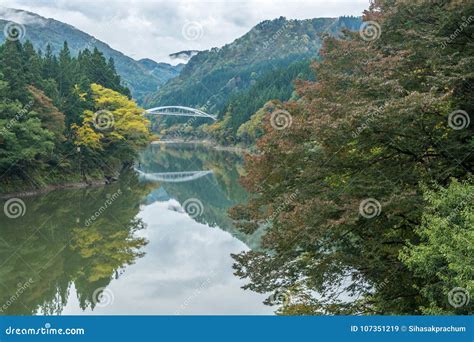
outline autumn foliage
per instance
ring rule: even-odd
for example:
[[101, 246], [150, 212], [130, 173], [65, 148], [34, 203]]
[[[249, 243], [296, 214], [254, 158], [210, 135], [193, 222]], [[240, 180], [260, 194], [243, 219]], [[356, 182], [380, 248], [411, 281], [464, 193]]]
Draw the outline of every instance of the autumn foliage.
[[[462, 288], [467, 296], [474, 294], [474, 248], [471, 200], [465, 200], [472, 189], [472, 173], [474, 169], [472, 114], [474, 110], [474, 66], [472, 38], [474, 20], [463, 26], [462, 21], [474, 15], [474, 4], [469, 1], [412, 1], [377, 0], [364, 15], [365, 23], [375, 22], [376, 38], [368, 39], [360, 32], [347, 33], [343, 39], [327, 38], [321, 53], [322, 61], [313, 65], [317, 82], [301, 81], [297, 83], [298, 99], [280, 107], [291, 115], [291, 125], [281, 130], [275, 128], [271, 121], [273, 110], [269, 108], [265, 123], [265, 134], [258, 142], [259, 154], [247, 157], [248, 174], [241, 182], [256, 195], [247, 205], [234, 208], [230, 212], [240, 227], [247, 232], [267, 226], [263, 242], [266, 252], [251, 251], [234, 255], [236, 274], [250, 281], [245, 287], [264, 293], [284, 290], [292, 299], [278, 311], [284, 314], [473, 314], [473, 302], [453, 305], [450, 298], [452, 288]], [[442, 221], [448, 210], [456, 207], [456, 197], [458, 208], [451, 223]], [[455, 243], [443, 244], [442, 234], [457, 239]], [[293, 201], [287, 199], [296, 193]]]

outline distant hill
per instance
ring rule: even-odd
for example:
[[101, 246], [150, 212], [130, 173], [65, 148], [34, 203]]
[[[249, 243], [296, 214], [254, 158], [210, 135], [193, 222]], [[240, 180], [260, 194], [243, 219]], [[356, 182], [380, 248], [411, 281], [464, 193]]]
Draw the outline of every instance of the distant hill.
[[167, 63], [157, 62], [147, 58], [138, 61], [138, 63], [155, 77], [160, 80], [161, 84], [163, 84], [171, 78], [178, 76], [180, 72], [183, 68], [185, 64], [179, 64], [175, 66], [171, 65]]
[[[22, 24], [25, 29], [25, 35], [21, 40], [30, 40], [36, 49], [40, 49], [44, 52], [48, 42], [51, 46], [54, 53], [58, 53], [63, 45], [64, 41], [67, 41], [72, 54], [75, 55], [81, 50], [86, 48], [91, 49], [96, 47], [108, 58], [113, 57], [118, 74], [122, 77], [123, 83], [129, 87], [132, 92], [133, 97], [140, 102], [146, 94], [155, 91], [168, 80], [173, 77], [177, 76], [182, 66], [175, 67], [165, 63], [157, 63], [148, 59], [137, 61], [112, 48], [105, 43], [82, 31], [68, 24], [49, 18], [45, 18], [37, 14], [21, 10], [2, 8], [0, 6], [0, 29], [2, 33], [5, 26], [9, 21]], [[5, 40], [5, 36], [1, 33], [0, 38], [0, 44]]]
[[171, 80], [156, 92], [146, 97], [144, 101], [147, 106], [166, 105], [183, 105], [202, 108], [211, 113], [218, 113], [224, 109], [230, 97], [249, 88], [258, 78], [272, 70], [288, 66], [296, 61], [317, 57], [318, 52], [322, 43], [322, 34], [337, 35], [344, 29], [353, 30], [359, 30], [361, 19], [356, 17], [322, 18], [303, 20], [287, 20], [284, 16], [277, 19], [264, 21], [252, 28], [248, 33], [223, 47], [199, 52], [189, 60], [178, 77]]

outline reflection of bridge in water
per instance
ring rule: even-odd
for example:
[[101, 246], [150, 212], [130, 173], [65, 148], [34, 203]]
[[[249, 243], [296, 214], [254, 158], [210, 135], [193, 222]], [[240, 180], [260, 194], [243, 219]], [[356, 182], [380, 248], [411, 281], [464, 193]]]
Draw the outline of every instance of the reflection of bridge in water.
[[143, 179], [151, 181], [155, 181], [173, 183], [186, 182], [198, 179], [205, 176], [213, 173], [213, 170], [201, 171], [192, 171], [172, 172], [150, 173], [146, 173], [140, 170], [135, 169], [139, 174], [139, 176]]
[[177, 116], [200, 117], [209, 118], [213, 120], [217, 120], [217, 116], [206, 113], [198, 109], [182, 106], [164, 106], [160, 107], [157, 107], [146, 110], [147, 115], [164, 115]]

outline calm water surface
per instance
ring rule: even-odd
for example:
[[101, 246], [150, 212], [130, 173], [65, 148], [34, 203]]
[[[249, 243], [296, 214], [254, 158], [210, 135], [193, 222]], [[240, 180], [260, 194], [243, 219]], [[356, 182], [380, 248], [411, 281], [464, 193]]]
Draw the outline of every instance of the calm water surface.
[[242, 170], [241, 157], [235, 153], [218, 151], [197, 145], [151, 145], [143, 152], [136, 168], [140, 171], [126, 173], [114, 184], [98, 188], [56, 191], [43, 195], [24, 199], [26, 211], [24, 216], [12, 220], [0, 212], [0, 310], [7, 314], [272, 314], [272, 308], [261, 304], [266, 296], [240, 289], [244, 282], [233, 275], [231, 254], [258, 247], [259, 235], [248, 236], [236, 231], [227, 215], [228, 207], [246, 200], [247, 195], [237, 181]]

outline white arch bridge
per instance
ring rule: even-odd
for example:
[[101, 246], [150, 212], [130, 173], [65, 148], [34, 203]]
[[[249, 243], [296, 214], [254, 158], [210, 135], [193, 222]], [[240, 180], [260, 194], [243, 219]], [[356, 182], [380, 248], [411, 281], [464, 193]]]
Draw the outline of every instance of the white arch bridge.
[[161, 107], [157, 107], [146, 110], [146, 115], [162, 115], [177, 116], [198, 117], [209, 118], [213, 120], [217, 120], [217, 116], [206, 113], [198, 109], [182, 106], [163, 106]]
[[175, 183], [191, 181], [205, 176], [213, 173], [213, 170], [193, 171], [172, 172], [152, 173], [146, 173], [140, 170], [135, 169], [138, 173], [140, 178], [150, 181], [156, 181], [166, 183]]

